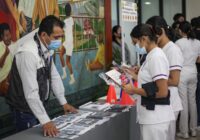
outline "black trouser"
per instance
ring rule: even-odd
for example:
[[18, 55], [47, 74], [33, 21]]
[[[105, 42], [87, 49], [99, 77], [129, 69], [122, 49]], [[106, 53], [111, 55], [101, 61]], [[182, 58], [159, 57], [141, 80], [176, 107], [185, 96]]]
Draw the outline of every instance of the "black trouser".
[[198, 118], [198, 126], [200, 126], [200, 74], [199, 72], [197, 76], [198, 80], [197, 84], [196, 97], [197, 108]]

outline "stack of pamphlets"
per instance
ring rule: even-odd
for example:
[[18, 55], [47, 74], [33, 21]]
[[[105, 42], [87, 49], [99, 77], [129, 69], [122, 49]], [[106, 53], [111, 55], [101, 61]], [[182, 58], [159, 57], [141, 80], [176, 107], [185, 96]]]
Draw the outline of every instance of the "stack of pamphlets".
[[80, 109], [90, 111], [97, 111], [97, 112], [101, 111], [105, 111], [109, 109], [112, 105], [108, 103], [94, 102], [90, 102], [88, 103], [83, 105], [78, 108]]
[[55, 118], [52, 120], [54, 124], [55, 124], [58, 129], [59, 129], [68, 125], [72, 123], [81, 118], [84, 118], [93, 113], [93, 112], [81, 110], [79, 110], [78, 113], [70, 113], [66, 115], [58, 116], [60, 117]]
[[[59, 138], [66, 139], [73, 139], [78, 137], [83, 134], [84, 134], [98, 125], [101, 125], [109, 120], [111, 119], [109, 118], [116, 116], [118, 112], [122, 112], [122, 111], [127, 108], [124, 106], [114, 105], [108, 104], [110, 103], [98, 102], [90, 102], [88, 103], [83, 105], [79, 107], [78, 113], [71, 113], [54, 118], [52, 121], [56, 126], [59, 130], [59, 134], [55, 137]], [[40, 126], [42, 125], [37, 125]]]
[[110, 118], [115, 116], [118, 114], [111, 112], [94, 112], [94, 113], [86, 117], [88, 118], [99, 119]]
[[68, 138], [69, 139], [73, 139], [79, 137], [79, 136], [84, 129], [84, 127], [72, 125], [68, 125], [70, 126], [67, 126], [61, 129], [60, 130], [57, 136], [59, 138], [63, 138], [64, 139]]
[[61, 132], [56, 136], [59, 138], [64, 138], [73, 139], [78, 137], [83, 134], [84, 134], [95, 127], [95, 126], [100, 125], [107, 121], [107, 119], [99, 120], [100, 119], [86, 118], [82, 118], [72, 123], [71, 124], [64, 127], [59, 130]]
[[129, 108], [128, 106], [114, 105], [108, 110], [106, 111], [110, 112], [114, 112], [117, 113], [124, 112], [130, 109]]

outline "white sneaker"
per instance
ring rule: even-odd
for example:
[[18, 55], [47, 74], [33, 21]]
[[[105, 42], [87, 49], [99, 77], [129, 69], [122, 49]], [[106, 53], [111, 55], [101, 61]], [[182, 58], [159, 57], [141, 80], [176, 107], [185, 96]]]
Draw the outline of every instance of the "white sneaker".
[[69, 84], [71, 85], [75, 83], [75, 80], [73, 75], [70, 75], [70, 79]]
[[191, 134], [192, 137], [196, 137], [197, 136], [197, 132], [196, 131], [192, 131]]
[[63, 79], [67, 78], [67, 76], [66, 72], [65, 67], [61, 68], [63, 69], [63, 74], [61, 78]]
[[67, 74], [65, 73], [64, 72], [61, 78], [63, 79], [67, 78]]
[[71, 85], [75, 83], [75, 80], [74, 79], [70, 79], [69, 84]]
[[188, 139], [189, 138], [189, 134], [187, 133], [183, 133], [179, 132], [178, 134], [177, 132], [177, 136], [181, 138]]

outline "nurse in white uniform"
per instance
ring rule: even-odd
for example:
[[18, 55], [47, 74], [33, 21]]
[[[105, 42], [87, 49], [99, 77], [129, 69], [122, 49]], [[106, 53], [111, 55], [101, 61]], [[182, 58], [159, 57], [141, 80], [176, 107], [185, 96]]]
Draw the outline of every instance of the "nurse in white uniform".
[[[169, 102], [169, 96], [168, 87], [167, 83], [169, 74], [169, 64], [167, 59], [164, 53], [161, 49], [157, 47], [156, 43], [157, 39], [155, 34], [149, 25], [144, 24], [138, 25], [134, 28], [139, 28], [140, 33], [139, 40], [139, 45], [144, 46], [148, 54], [147, 55], [146, 60], [141, 67], [138, 76], [138, 88], [134, 87], [132, 83], [127, 84], [123, 83], [123, 88], [127, 94], [138, 94], [137, 105], [137, 118], [140, 125], [141, 135], [141, 140], [167, 140], [167, 133], [168, 135], [170, 121], [175, 120], [174, 114]], [[160, 99], [168, 100], [168, 103], [158, 104], [154, 102]], [[157, 86], [157, 90], [154, 92], [151, 91], [151, 89], [156, 89]], [[144, 103], [144, 97], [149, 104]], [[150, 84], [150, 87], [146, 88], [145, 87]], [[154, 83], [155, 85], [151, 84]]]
[[169, 75], [168, 84], [171, 95], [170, 98], [171, 103], [175, 116], [175, 121], [171, 121], [170, 124], [170, 130], [168, 136], [168, 140], [175, 140], [176, 126], [176, 120], [177, 120], [179, 112], [183, 109], [180, 97], [178, 91], [178, 86], [180, 78], [180, 75], [184, 59], [183, 61], [183, 58], [182, 53], [179, 47], [171, 41], [169, 40], [173, 38], [172, 34], [171, 27], [168, 26], [164, 18], [163, 18], [159, 16], [154, 16], [150, 18], [149, 18], [146, 23], [152, 26], [152, 27], [156, 34], [158, 38], [157, 44], [163, 50], [166, 55], [169, 62], [170, 73]]
[[[196, 39], [189, 22], [186, 21], [182, 23], [181, 22], [179, 27], [182, 38], [177, 41], [176, 43], [180, 48], [183, 54], [184, 58], [183, 68], [182, 68], [180, 81], [179, 88], [180, 97], [181, 97], [183, 104], [183, 111], [181, 111], [180, 116], [180, 121], [179, 125], [180, 133], [178, 133], [178, 136], [185, 138], [189, 138], [189, 132], [191, 132], [191, 136], [196, 136], [197, 120], [197, 116], [196, 97], [197, 77], [197, 73], [196, 64], [195, 66], [196, 61], [199, 62], [200, 50], [200, 42]], [[188, 120], [189, 122], [189, 127], [188, 124]]]

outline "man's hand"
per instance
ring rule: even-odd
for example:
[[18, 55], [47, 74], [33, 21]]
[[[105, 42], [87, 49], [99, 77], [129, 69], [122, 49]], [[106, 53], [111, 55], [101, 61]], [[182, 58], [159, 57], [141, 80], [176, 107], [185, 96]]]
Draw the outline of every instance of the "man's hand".
[[73, 113], [77, 113], [78, 111], [72, 106], [68, 104], [64, 104], [63, 107], [65, 113], [67, 114], [69, 112]]
[[55, 125], [54, 126], [53, 122], [49, 122], [43, 125], [44, 136], [54, 137], [57, 136], [57, 135], [59, 132]]

